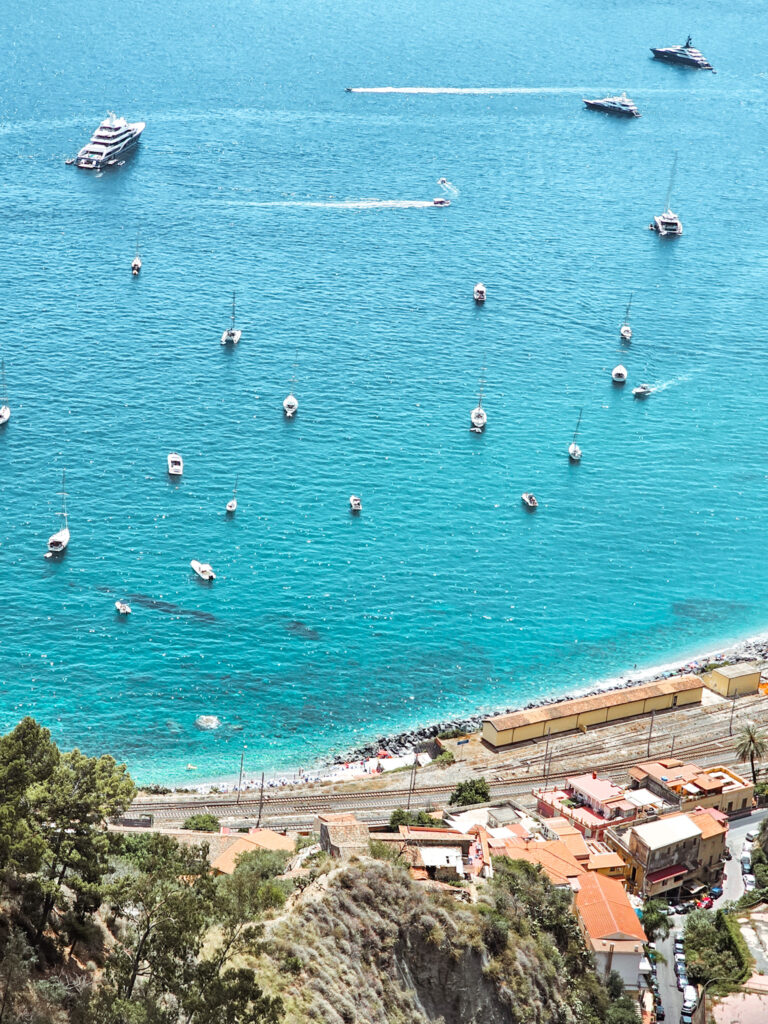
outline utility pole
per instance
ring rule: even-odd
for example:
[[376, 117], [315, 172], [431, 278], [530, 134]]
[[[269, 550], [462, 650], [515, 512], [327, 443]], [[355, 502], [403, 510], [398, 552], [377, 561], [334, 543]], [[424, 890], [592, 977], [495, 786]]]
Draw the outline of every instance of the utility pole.
[[240, 801], [242, 786], [245, 746], [244, 746], [241, 754], [240, 767], [238, 789], [237, 795], [236, 804], [239, 805]]
[[733, 720], [735, 708], [736, 698], [736, 694], [734, 694], [732, 698], [732, 704], [730, 717], [729, 728], [729, 735], [732, 736], [733, 734]]
[[417, 753], [415, 751], [410, 777], [406, 811], [410, 811], [411, 801], [415, 786], [415, 780], [418, 761]]
[[648, 740], [647, 749], [647, 753], [646, 757], [650, 755], [651, 739], [652, 739], [653, 729], [655, 714], [655, 710], [652, 710], [650, 723]]
[[548, 727], [547, 729], [545, 750], [544, 755], [544, 762], [545, 776], [547, 772], [547, 759], [549, 750], [551, 727]]
[[264, 785], [265, 775], [262, 770], [261, 779], [260, 797], [257, 823], [257, 827], [260, 827], [261, 822], [262, 810], [264, 798]]

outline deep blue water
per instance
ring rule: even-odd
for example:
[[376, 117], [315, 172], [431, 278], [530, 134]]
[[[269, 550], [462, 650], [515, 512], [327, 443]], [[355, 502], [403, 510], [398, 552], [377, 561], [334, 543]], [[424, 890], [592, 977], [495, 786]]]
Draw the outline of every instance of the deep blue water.
[[[412, 724], [523, 702], [756, 633], [768, 624], [768, 423], [766, 373], [768, 67], [763, 3], [544, 2], [528, 4], [376, 0], [260, 2], [51, 0], [7, 8], [0, 46], [0, 155], [2, 190], [0, 303], [11, 422], [0, 435], [0, 728], [31, 712], [50, 727], [58, 742], [125, 758], [138, 779], [182, 779], [191, 760], [202, 777], [236, 771], [244, 743], [249, 771], [285, 769]], [[139, 151], [122, 167], [97, 176], [65, 165], [109, 109], [148, 123]], [[696, 73], [654, 63], [648, 47], [682, 42], [688, 31], [719, 73]], [[72, 542], [60, 564], [43, 559], [66, 466]], [[672, 202], [685, 224], [683, 238], [665, 243], [646, 229], [664, 203], [675, 149], [680, 153]], [[583, 110], [581, 98], [626, 89], [644, 115], [628, 123]], [[499, 94], [347, 94], [344, 86], [517, 89]], [[114, 615], [114, 599], [138, 593], [185, 610], [177, 615], [137, 604], [125, 622]], [[218, 345], [235, 288], [243, 340], [233, 353]], [[467, 431], [483, 366], [488, 427], [481, 438]], [[207, 590], [189, 573], [190, 557], [211, 561], [219, 579]], [[581, 407], [583, 463], [570, 466], [565, 453]], [[295, 362], [300, 410], [293, 423], [281, 417]], [[457, 187], [449, 210], [429, 207], [442, 175]], [[186, 459], [183, 481], [169, 482], [165, 455], [175, 448]], [[632, 347], [619, 345], [618, 326], [632, 291]], [[627, 388], [612, 388], [609, 369], [621, 360], [630, 370]], [[220, 716], [222, 729], [202, 734], [193, 724], [200, 713]], [[645, 378], [658, 389], [645, 404], [632, 399], [631, 388]], [[138, 281], [129, 275], [137, 231], [145, 267]], [[223, 514], [237, 474], [239, 509], [231, 522]], [[538, 513], [526, 514], [519, 493], [531, 489], [540, 500]], [[471, 301], [477, 279], [489, 288], [484, 309]], [[364, 497], [359, 520], [347, 512], [352, 491]]]

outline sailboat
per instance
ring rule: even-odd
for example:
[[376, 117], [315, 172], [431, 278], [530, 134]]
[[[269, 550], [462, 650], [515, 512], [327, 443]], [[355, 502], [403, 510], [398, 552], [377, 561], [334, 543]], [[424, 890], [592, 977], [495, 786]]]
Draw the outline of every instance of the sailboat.
[[221, 344], [224, 345], [230, 344], [237, 345], [241, 338], [242, 331], [235, 328], [235, 292], [233, 292], [231, 323], [230, 327], [224, 331], [221, 337]]
[[577, 436], [582, 417], [583, 409], [580, 409], [578, 420], [571, 444], [569, 446], [568, 451], [569, 459], [575, 463], [580, 461], [582, 457], [582, 451], [576, 441]]
[[58, 514], [63, 517], [64, 523], [64, 527], [51, 536], [48, 541], [48, 550], [47, 557], [63, 553], [67, 547], [70, 539], [70, 532], [68, 526], [68, 516], [66, 507], [65, 470], [62, 475], [62, 512]]
[[487, 415], [485, 411], [482, 407], [483, 387], [483, 380], [481, 376], [478, 404], [470, 413], [471, 426], [470, 431], [481, 434], [484, 430], [487, 422]]
[[0, 392], [0, 426], [4, 426], [10, 418], [11, 413], [6, 392], [5, 369], [4, 359], [0, 363], [0, 381], [2, 388]]
[[296, 380], [295, 368], [296, 370], [296, 362], [294, 362], [294, 372], [291, 381], [292, 388], [290, 394], [283, 400], [283, 407], [286, 418], [292, 418], [295, 413], [297, 412], [299, 403], [293, 393]]
[[628, 302], [625, 315], [624, 321], [620, 327], [620, 336], [623, 341], [627, 342], [631, 341], [632, 335], [632, 330], [629, 321], [629, 316], [633, 294], [632, 293]]
[[136, 253], [131, 265], [132, 275], [137, 277], [140, 272], [142, 267], [142, 263], [139, 252], [139, 245], [138, 234], [137, 232], [136, 249]]
[[226, 507], [226, 514], [234, 514], [237, 508], [237, 501], [236, 497], [237, 489], [238, 478], [237, 476], [233, 490], [233, 495], [231, 500], [227, 502]]
[[666, 200], [666, 211], [660, 215], [655, 217], [649, 228], [658, 232], [661, 237], [681, 236], [683, 232], [682, 224], [678, 215], [672, 212], [670, 206], [671, 196], [677, 162], [677, 153], [676, 151], [673, 163]]

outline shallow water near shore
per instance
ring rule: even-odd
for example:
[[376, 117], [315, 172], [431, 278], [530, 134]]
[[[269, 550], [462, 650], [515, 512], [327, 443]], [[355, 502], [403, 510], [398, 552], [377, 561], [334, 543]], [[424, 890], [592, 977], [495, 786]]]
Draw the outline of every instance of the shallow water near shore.
[[[383, 3], [189, 3], [183, 13], [149, 1], [137, 21], [111, 0], [9, 9], [0, 65], [0, 155], [4, 168], [2, 339], [12, 420], [0, 433], [0, 729], [33, 713], [61, 744], [125, 758], [137, 780], [185, 781], [233, 774], [245, 749], [246, 771], [282, 771], [416, 725], [529, 702], [755, 635], [768, 623], [768, 481], [764, 311], [768, 277], [768, 202], [763, 185], [768, 89], [761, 4], [628, 4], [612, 19], [601, 3], [486, 4], [481, 34], [466, 5]], [[65, 166], [109, 109], [148, 123], [140, 149], [121, 167], [96, 176]], [[683, 42], [688, 31], [719, 73], [695, 73], [653, 62], [648, 47]], [[72, 542], [61, 562], [43, 559], [66, 466]], [[672, 203], [684, 222], [684, 237], [664, 243], [645, 227], [663, 207], [675, 149], [680, 153]], [[644, 116], [625, 122], [582, 110], [581, 99], [627, 89]], [[218, 345], [235, 288], [243, 339], [234, 352]], [[477, 437], [467, 430], [484, 365], [488, 430]], [[219, 578], [207, 588], [188, 569], [191, 557], [212, 563]], [[299, 413], [290, 423], [281, 414], [295, 364]], [[570, 466], [566, 454], [581, 407], [582, 464]], [[622, 347], [617, 332], [631, 291], [633, 341]], [[171, 449], [185, 457], [184, 478], [169, 482], [165, 459]], [[626, 388], [611, 387], [610, 369], [621, 361], [630, 371]], [[138, 231], [144, 267], [138, 280], [129, 274]], [[646, 402], [632, 400], [631, 388], [645, 380], [656, 389]], [[489, 291], [485, 307], [474, 306], [471, 286], [481, 279]], [[362, 494], [364, 513], [350, 517], [349, 494]], [[199, 715], [216, 715], [222, 727], [199, 731]], [[520, 505], [526, 489], [540, 499], [534, 515]], [[117, 618], [115, 599], [128, 598], [134, 614]], [[238, 511], [223, 515], [238, 476]], [[410, 91], [345, 93], [345, 87]]]

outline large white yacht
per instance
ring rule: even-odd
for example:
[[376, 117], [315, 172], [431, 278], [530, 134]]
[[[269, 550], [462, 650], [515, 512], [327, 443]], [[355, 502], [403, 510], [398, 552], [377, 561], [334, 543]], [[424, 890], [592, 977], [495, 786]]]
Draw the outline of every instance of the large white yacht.
[[75, 162], [78, 167], [86, 169], [99, 169], [117, 163], [117, 157], [123, 154], [137, 143], [145, 127], [145, 122], [128, 123], [124, 117], [116, 117], [114, 113], [110, 113], [97, 129], [88, 144], [79, 151]]

